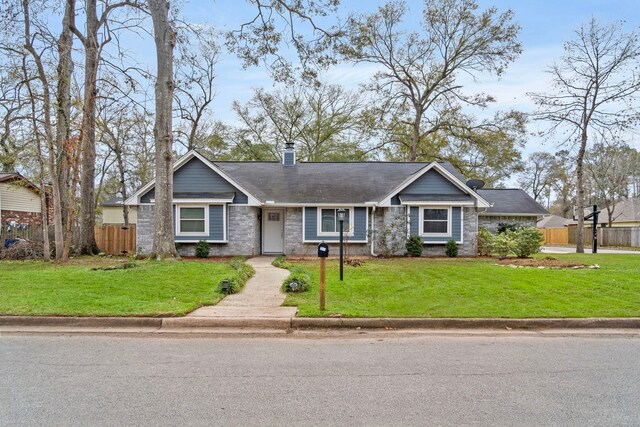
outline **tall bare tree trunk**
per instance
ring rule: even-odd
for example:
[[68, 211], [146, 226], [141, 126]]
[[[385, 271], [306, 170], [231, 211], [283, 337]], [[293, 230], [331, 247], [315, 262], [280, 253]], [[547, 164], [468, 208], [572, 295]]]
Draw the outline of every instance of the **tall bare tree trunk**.
[[[72, 29], [75, 19], [75, 0], [65, 0], [65, 11], [60, 36], [58, 40], [58, 52], [59, 60], [57, 70], [57, 76], [58, 82], [56, 100], [56, 139], [55, 144], [56, 150], [49, 155], [55, 157], [56, 167], [56, 174], [51, 174], [52, 180], [58, 180], [60, 208], [60, 232], [55, 232], [56, 248], [56, 259], [64, 261], [68, 259], [68, 252], [64, 248], [64, 229], [70, 227], [67, 223], [73, 215], [74, 205], [68, 202], [71, 198], [69, 194], [69, 171], [70, 167], [66, 150], [66, 144], [70, 137], [71, 131], [71, 97], [70, 92], [72, 71], [74, 66], [72, 56], [73, 38]], [[54, 209], [55, 222], [58, 223], [57, 214]]]
[[155, 183], [155, 218], [152, 251], [151, 257], [161, 259], [175, 257], [179, 257], [175, 247], [173, 231], [173, 164], [172, 141], [172, 104], [174, 87], [173, 76], [173, 59], [176, 36], [168, 17], [170, 3], [165, 0], [148, 0], [149, 10], [153, 21], [154, 35], [157, 57], [157, 80], [155, 86], [155, 123], [154, 127], [156, 176]]
[[97, 78], [97, 74], [99, 63], [99, 48], [97, 38], [98, 28], [97, 7], [96, 0], [86, 0], [86, 36], [81, 38], [85, 51], [84, 97], [82, 123], [80, 134], [80, 143], [82, 160], [80, 197], [81, 201], [80, 228], [79, 242], [77, 250], [80, 254], [91, 255], [98, 253], [94, 230], [95, 220], [95, 166], [96, 156], [95, 137]]
[[[65, 153], [58, 153], [65, 148], [57, 145], [58, 135], [63, 122], [58, 121], [57, 131], [54, 137], [51, 114], [51, 94], [49, 88], [49, 83], [41, 57], [32, 44], [32, 35], [30, 29], [30, 19], [29, 0], [23, 0], [22, 4], [24, 16], [24, 29], [25, 49], [29, 52], [37, 67], [38, 79], [42, 85], [42, 93], [44, 128], [45, 136], [47, 145], [49, 174], [52, 181], [52, 194], [56, 259], [64, 260], [64, 242], [62, 218], [63, 218], [61, 182], [58, 178], [60, 174], [57, 156]], [[66, 27], [75, 6], [74, 0], [68, 0], [66, 6], [62, 27]], [[70, 47], [69, 56], [59, 57], [59, 68], [68, 69], [71, 65], [67, 63], [65, 58], [70, 59]], [[30, 80], [24, 63], [23, 70], [26, 81]], [[62, 109], [58, 104], [58, 113]], [[34, 93], [31, 100], [35, 100]], [[66, 75], [70, 76], [70, 70]], [[68, 113], [65, 117], [69, 117]]]
[[576, 183], [577, 195], [576, 193], [578, 223], [577, 225], [576, 248], [576, 253], [584, 253], [584, 210], [585, 202], [584, 198], [585, 194], [584, 183], [584, 172], [583, 168], [587, 142], [587, 129], [585, 124], [581, 131], [581, 138], [580, 147], [577, 158], [576, 177]]

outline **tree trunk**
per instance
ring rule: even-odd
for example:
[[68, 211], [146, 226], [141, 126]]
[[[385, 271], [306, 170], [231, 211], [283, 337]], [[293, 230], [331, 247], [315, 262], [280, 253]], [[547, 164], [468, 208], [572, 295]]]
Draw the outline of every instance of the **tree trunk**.
[[173, 56], [176, 36], [170, 23], [168, 14], [170, 3], [165, 0], [148, 0], [149, 10], [153, 21], [154, 35], [157, 57], [157, 80], [155, 86], [155, 107], [156, 113], [154, 129], [156, 174], [155, 181], [155, 218], [152, 251], [151, 257], [160, 259], [178, 257], [174, 242], [173, 225], [173, 164], [172, 141], [172, 105], [174, 85], [173, 78]]
[[587, 138], [587, 129], [585, 124], [581, 131], [581, 136], [580, 147], [577, 158], [576, 177], [576, 186], [577, 192], [576, 196], [578, 224], [577, 225], [576, 248], [576, 253], [584, 253], [584, 208], [585, 204], [584, 197], [585, 193], [584, 184], [584, 173], [583, 168], [585, 152], [586, 152]]
[[417, 152], [420, 142], [420, 134], [421, 114], [417, 113], [416, 114], [412, 127], [412, 138], [411, 145], [409, 149], [409, 156], [408, 160], [412, 162], [417, 161]]
[[[69, 166], [65, 144], [70, 137], [71, 115], [71, 97], [70, 92], [72, 71], [74, 66], [72, 56], [73, 38], [72, 29], [75, 19], [75, 0], [66, 0], [61, 32], [58, 41], [58, 54], [59, 60], [57, 70], [58, 85], [56, 98], [57, 102], [56, 123], [56, 147], [55, 158], [57, 173], [51, 176], [52, 180], [58, 179], [61, 229], [56, 235], [56, 259], [63, 260], [69, 259], [64, 253], [64, 241], [58, 241], [59, 238], [64, 239], [62, 230], [67, 228], [68, 217], [73, 214], [68, 211], [75, 208], [68, 203], [69, 197]], [[57, 214], [54, 210], [54, 219]]]
[[80, 199], [81, 199], [80, 230], [78, 250], [79, 254], [88, 255], [93, 255], [99, 252], [96, 242], [94, 229], [95, 223], [95, 172], [96, 150], [95, 142], [96, 100], [96, 84], [99, 61], [99, 54], [97, 38], [98, 24], [96, 0], [86, 0], [86, 36], [83, 40], [85, 55], [84, 97], [82, 123], [80, 134], [80, 142], [82, 157], [82, 167]]

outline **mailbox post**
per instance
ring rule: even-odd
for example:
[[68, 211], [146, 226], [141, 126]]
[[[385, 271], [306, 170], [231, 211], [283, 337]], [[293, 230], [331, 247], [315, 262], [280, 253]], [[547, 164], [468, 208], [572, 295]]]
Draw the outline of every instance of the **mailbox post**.
[[320, 310], [325, 311], [325, 289], [326, 273], [325, 275], [326, 267], [326, 259], [329, 254], [329, 246], [323, 242], [318, 245], [318, 256], [320, 259]]
[[598, 205], [594, 204], [592, 213], [584, 217], [585, 220], [592, 219], [592, 253], [595, 254], [597, 253], [598, 245], [598, 238], [597, 234], [598, 218], [601, 211], [597, 210], [597, 206]]
[[343, 242], [344, 222], [346, 215], [346, 211], [343, 207], [337, 210], [338, 219], [340, 224], [339, 243], [340, 267], [339, 265], [340, 271], [340, 281], [343, 281]]

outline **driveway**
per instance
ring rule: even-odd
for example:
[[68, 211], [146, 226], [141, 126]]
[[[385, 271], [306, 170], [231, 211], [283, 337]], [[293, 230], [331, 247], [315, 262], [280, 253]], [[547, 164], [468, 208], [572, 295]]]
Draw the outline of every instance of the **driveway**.
[[[567, 247], [547, 246], [543, 246], [541, 252], [543, 253], [552, 254], [556, 254], [575, 253], [576, 249], [575, 247]], [[640, 251], [614, 249], [602, 248], [598, 247], [598, 253], [607, 254], [631, 254], [640, 255]], [[591, 247], [585, 247], [585, 253], [591, 253]]]

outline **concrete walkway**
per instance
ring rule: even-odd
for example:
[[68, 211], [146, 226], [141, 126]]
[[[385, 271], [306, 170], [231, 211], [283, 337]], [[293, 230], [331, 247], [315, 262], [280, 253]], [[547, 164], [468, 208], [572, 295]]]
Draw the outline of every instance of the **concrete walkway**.
[[280, 290], [282, 283], [289, 274], [288, 270], [277, 268], [271, 265], [275, 257], [257, 257], [250, 259], [246, 262], [254, 268], [255, 274], [246, 284], [243, 290], [239, 293], [227, 296], [215, 306], [202, 307], [189, 314], [187, 317], [213, 318], [293, 318], [297, 312], [297, 307], [281, 307], [286, 295]]
[[[541, 253], [554, 254], [575, 253], [576, 249], [575, 247], [546, 246], [541, 249]], [[629, 250], [611, 249], [604, 248], [598, 247], [598, 253], [607, 254], [629, 254], [640, 255], [640, 251]], [[590, 253], [592, 252], [590, 247], [585, 247], [584, 249], [585, 253]]]

